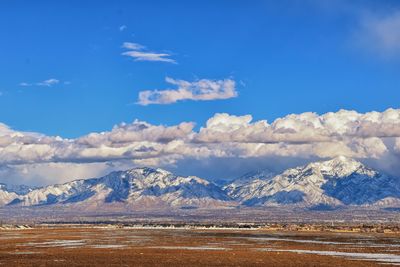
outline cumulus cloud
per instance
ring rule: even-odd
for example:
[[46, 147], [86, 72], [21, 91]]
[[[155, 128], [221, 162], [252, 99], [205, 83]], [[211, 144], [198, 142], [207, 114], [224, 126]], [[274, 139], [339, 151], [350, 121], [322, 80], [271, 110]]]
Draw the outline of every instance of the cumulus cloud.
[[123, 144], [136, 142], [140, 141], [144, 141], [166, 143], [178, 139], [185, 139], [189, 137], [195, 123], [185, 122], [181, 123], [178, 125], [169, 127], [152, 125], [148, 123], [137, 120], [130, 124], [123, 123], [113, 128], [111, 132], [93, 133], [77, 139], [77, 143], [95, 147], [101, 145]]
[[358, 41], [363, 46], [370, 50], [373, 50], [379, 54], [386, 57], [387, 56], [400, 55], [400, 12], [389, 13], [391, 14], [386, 13], [382, 15], [369, 13], [369, 14], [362, 17], [361, 22], [360, 28], [357, 32], [356, 37]]
[[194, 139], [198, 142], [227, 142], [260, 143], [302, 143], [325, 142], [340, 141], [352, 138], [370, 138], [374, 137], [383, 138], [396, 137], [400, 136], [400, 114], [399, 110], [389, 109], [383, 112], [370, 112], [363, 114], [353, 111], [341, 110], [335, 113], [331, 112], [321, 115], [310, 112], [299, 114], [292, 114], [282, 118], [279, 118], [270, 124], [265, 120], [253, 122], [251, 115], [241, 116], [235, 116], [224, 113], [215, 115], [207, 121], [206, 127], [202, 128], [199, 133]]
[[122, 46], [124, 48], [128, 50], [128, 51], [123, 52], [122, 55], [131, 57], [132, 58], [136, 61], [153, 61], [173, 63], [175, 64], [177, 63], [174, 59], [170, 58], [172, 56], [171, 55], [167, 53], [163, 53], [148, 51], [146, 47], [142, 45], [136, 43], [128, 42], [124, 42]]
[[279, 164], [278, 160], [289, 159], [293, 162], [301, 162], [342, 155], [364, 160], [374, 160], [376, 165], [400, 175], [400, 171], [396, 164], [386, 164], [400, 159], [400, 109], [389, 109], [383, 112], [374, 112], [360, 113], [353, 111], [341, 110], [320, 115], [310, 112], [299, 114], [291, 114], [268, 123], [266, 120], [254, 121], [250, 115], [238, 116], [221, 113], [210, 118], [204, 126], [196, 131], [192, 122], [183, 122], [173, 126], [155, 125], [138, 120], [117, 125], [109, 131], [89, 134], [75, 139], [69, 139], [37, 133], [17, 131], [0, 122], [0, 179], [4, 180], [8, 177], [30, 177], [33, 172], [39, 174], [42, 168], [41, 181], [49, 181], [44, 177], [51, 174], [56, 181], [65, 181], [69, 168], [75, 168], [76, 175], [97, 174], [95, 168], [105, 172], [114, 169], [145, 165], [178, 169], [182, 162], [208, 162], [212, 159], [219, 159], [215, 162], [229, 161], [246, 162], [246, 166], [250, 166], [253, 161], [260, 165], [263, 159], [275, 161], [275, 167], [286, 163]]
[[237, 97], [236, 85], [234, 80], [230, 79], [218, 80], [203, 79], [192, 82], [182, 80], [178, 80], [167, 77], [166, 82], [177, 87], [173, 89], [157, 90], [148, 90], [139, 92], [138, 101], [137, 103], [141, 105], [158, 104], [171, 104], [179, 101], [186, 100], [204, 101], [208, 100], [227, 99]]

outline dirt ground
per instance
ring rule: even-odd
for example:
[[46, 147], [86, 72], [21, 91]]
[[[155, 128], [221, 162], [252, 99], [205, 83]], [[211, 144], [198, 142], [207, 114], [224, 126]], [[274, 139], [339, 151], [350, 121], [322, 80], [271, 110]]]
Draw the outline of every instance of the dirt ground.
[[0, 230], [0, 266], [169, 266], [324, 266], [374, 266], [384, 264], [400, 264], [400, 236], [384, 234], [364, 234], [313, 232], [306, 233], [294, 232], [275, 232], [259, 230], [210, 230], [188, 229], [136, 229], [111, 227], [107, 228], [62, 227], [60, 228], [42, 228], [19, 230]]

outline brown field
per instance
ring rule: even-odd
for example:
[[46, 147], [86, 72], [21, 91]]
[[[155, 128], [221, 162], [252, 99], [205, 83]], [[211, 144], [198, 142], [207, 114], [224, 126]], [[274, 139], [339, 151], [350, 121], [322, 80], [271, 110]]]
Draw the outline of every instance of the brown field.
[[224, 230], [180, 229], [142, 229], [107, 227], [60, 227], [56, 228], [40, 228], [20, 230], [0, 230], [0, 266], [7, 266], [374, 266], [384, 264], [400, 264], [400, 236], [394, 234], [307, 232], [277, 232], [261, 230], [240, 230], [228, 229]]

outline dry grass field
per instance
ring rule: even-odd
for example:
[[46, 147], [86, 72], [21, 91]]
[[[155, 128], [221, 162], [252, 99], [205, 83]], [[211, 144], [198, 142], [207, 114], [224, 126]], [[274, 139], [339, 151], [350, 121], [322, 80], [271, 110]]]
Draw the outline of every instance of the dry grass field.
[[392, 234], [376, 234], [309, 232], [276, 232], [260, 230], [243, 230], [163, 229], [142, 229], [107, 227], [60, 227], [56, 228], [39, 228], [20, 230], [0, 230], [0, 266], [169, 266], [324, 266], [374, 266], [384, 264], [400, 264], [400, 236]]

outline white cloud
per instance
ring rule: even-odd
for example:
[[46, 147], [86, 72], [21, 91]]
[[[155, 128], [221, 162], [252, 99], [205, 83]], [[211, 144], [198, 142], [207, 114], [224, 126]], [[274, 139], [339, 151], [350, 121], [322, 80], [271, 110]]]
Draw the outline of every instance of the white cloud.
[[303, 143], [322, 142], [339, 141], [351, 138], [367, 138], [376, 137], [383, 138], [396, 137], [400, 136], [400, 110], [389, 109], [383, 112], [370, 112], [363, 114], [353, 111], [341, 110], [335, 113], [331, 112], [321, 115], [310, 112], [299, 114], [292, 114], [282, 118], [279, 118], [270, 124], [264, 120], [253, 122], [251, 115], [241, 116], [235, 116], [223, 113], [215, 115], [207, 121], [206, 127], [202, 128], [196, 138], [197, 142], [227, 142], [260, 143], [277, 143], [281, 142], [290, 143]]
[[128, 42], [124, 42], [122, 46], [124, 48], [128, 50], [128, 51], [122, 53], [122, 55], [127, 56], [134, 58], [135, 61], [153, 61], [173, 63], [175, 64], [177, 63], [174, 59], [170, 58], [172, 56], [171, 55], [167, 53], [163, 53], [148, 51], [145, 46], [136, 43]]
[[394, 55], [400, 55], [400, 12], [396, 12], [382, 15], [374, 14], [370, 13], [362, 17], [360, 27], [355, 36], [358, 42], [363, 46], [369, 50], [372, 50], [376, 52], [380, 55], [386, 57], [390, 57]]
[[124, 42], [122, 46], [124, 48], [131, 50], [141, 50], [146, 49], [146, 47], [137, 43], [128, 42]]
[[71, 181], [71, 179], [75, 179], [93, 177], [97, 177], [118, 169], [129, 169], [128, 165], [118, 164], [111, 164], [103, 162], [99, 163], [88, 163], [84, 164], [78, 163], [65, 163], [62, 162], [58, 163], [45, 163], [27, 164], [15, 165], [4, 167], [0, 167], [0, 173], [1, 181], [10, 184], [15, 184], [16, 182], [20, 184], [37, 185], [51, 184], [55, 182], [60, 183]]
[[220, 80], [213, 80], [203, 79], [192, 82], [181, 80], [177, 80], [167, 77], [165, 81], [177, 87], [175, 89], [157, 90], [148, 90], [139, 92], [139, 98], [137, 103], [141, 105], [158, 104], [170, 104], [184, 100], [193, 100], [200, 101], [234, 98], [238, 95], [236, 88], [235, 81], [230, 79]]
[[32, 86], [42, 86], [51, 87], [60, 83], [60, 80], [53, 78], [51, 78], [40, 82], [32, 83], [22, 82], [18, 85], [21, 86], [25, 87]]
[[[235, 160], [235, 164], [255, 162], [260, 166], [263, 158], [274, 161], [275, 167], [286, 164], [286, 158], [299, 162], [342, 155], [367, 160], [373, 160], [388, 170], [400, 175], [398, 164], [387, 164], [388, 160], [395, 163], [400, 157], [400, 109], [389, 109], [383, 112], [360, 113], [353, 111], [342, 110], [319, 115], [311, 112], [288, 115], [269, 123], [265, 120], [253, 121], [250, 115], [236, 116], [223, 113], [214, 115], [199, 131], [194, 131], [194, 123], [186, 122], [171, 126], [155, 125], [136, 120], [131, 123], [123, 123], [114, 127], [111, 131], [90, 134], [74, 139], [67, 139], [35, 133], [17, 131], [0, 122], [0, 181], [10, 177], [27, 177], [33, 172], [42, 182], [47, 183], [46, 176], [53, 176], [56, 182], [68, 179], [68, 168], [74, 168], [75, 172], [70, 175], [70, 179], [79, 178], [75, 175], [97, 174], [95, 168], [103, 172], [116, 168], [127, 168], [139, 165], [151, 165], [161, 167], [183, 166], [179, 162], [208, 162], [214, 158], [222, 165], [224, 160]], [[29, 170], [26, 174], [22, 170]]]
[[48, 79], [38, 83], [35, 85], [42, 86], [46, 86], [50, 87], [59, 83], [60, 81], [58, 79], [50, 78], [52, 79]]
[[156, 61], [163, 62], [176, 63], [176, 61], [172, 59], [168, 58], [170, 55], [166, 53], [159, 53], [143, 51], [135, 51], [131, 50], [133, 51], [128, 51], [121, 54], [123, 55], [131, 57], [135, 59], [135, 61]]
[[28, 87], [26, 86], [30, 86], [33, 84], [30, 83], [23, 82], [19, 83], [19, 86]]

